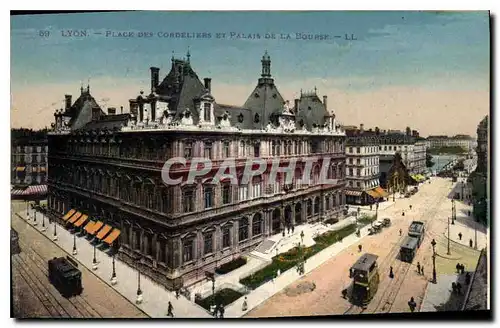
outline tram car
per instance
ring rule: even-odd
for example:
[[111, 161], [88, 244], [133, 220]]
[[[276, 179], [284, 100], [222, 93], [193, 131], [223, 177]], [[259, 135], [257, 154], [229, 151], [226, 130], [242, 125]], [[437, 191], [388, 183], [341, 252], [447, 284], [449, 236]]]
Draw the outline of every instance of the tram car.
[[412, 262], [417, 250], [418, 246], [418, 240], [416, 237], [406, 236], [402, 243], [400, 247], [400, 260], [406, 262], [410, 263]]
[[408, 232], [408, 236], [417, 238], [418, 244], [417, 242], [417, 247], [421, 247], [420, 246], [424, 238], [425, 232], [425, 226], [424, 222], [418, 221], [413, 221], [410, 225]]
[[369, 303], [374, 296], [378, 289], [379, 281], [379, 275], [377, 262], [378, 256], [370, 253], [364, 253], [350, 269], [350, 278], [353, 278], [353, 283], [350, 297], [351, 299], [351, 303], [359, 305], [365, 305]]
[[82, 293], [83, 289], [81, 281], [81, 271], [77, 268], [77, 264], [69, 258], [59, 257], [61, 258], [54, 258], [48, 261], [49, 280], [63, 296], [67, 298], [73, 296], [78, 295]]

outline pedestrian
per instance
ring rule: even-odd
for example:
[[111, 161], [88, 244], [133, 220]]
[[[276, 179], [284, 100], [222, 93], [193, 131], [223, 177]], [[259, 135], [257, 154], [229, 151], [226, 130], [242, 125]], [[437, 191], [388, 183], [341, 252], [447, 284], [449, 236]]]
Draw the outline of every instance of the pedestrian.
[[245, 296], [242, 306], [242, 310], [243, 312], [247, 311], [248, 307], [247, 300], [247, 296]]
[[294, 232], [294, 226], [291, 227], [292, 235]]
[[471, 238], [469, 241], [469, 245], [472, 249], [473, 245], [473, 242]]
[[405, 216], [405, 212], [403, 210], [402, 212], [402, 216]]
[[471, 276], [469, 272], [467, 272], [465, 277], [465, 281], [466, 285], [469, 285], [471, 281]]
[[460, 267], [461, 269], [460, 263], [457, 262], [456, 269], [458, 274], [460, 271]]
[[469, 209], [468, 211], [468, 215], [470, 218], [471, 214], [471, 211]]
[[220, 318], [224, 318], [224, 314], [225, 310], [223, 305], [221, 304], [219, 309], [220, 317]]
[[399, 230], [399, 235], [402, 236], [402, 229]]
[[424, 275], [424, 267], [422, 264], [421, 269], [421, 275]]
[[417, 262], [417, 269], [419, 275], [421, 272], [421, 267], [420, 262]]
[[460, 231], [458, 235], [459, 236], [459, 240], [463, 239], [462, 238], [462, 234]]
[[172, 317], [174, 317], [173, 311], [173, 307], [170, 301], [168, 303], [168, 311], [167, 316]]
[[458, 294], [461, 294], [461, 290], [462, 286], [459, 281], [458, 283], [457, 281], [456, 286]]
[[464, 274], [465, 270], [465, 267], [462, 263], [461, 265], [461, 269], [460, 267], [461, 273], [462, 274]]
[[394, 277], [393, 268], [391, 265], [390, 270], [389, 276], [392, 280]]
[[362, 244], [358, 245], [358, 249], [360, 253], [362, 250], [362, 245], [360, 245]]
[[179, 299], [180, 295], [180, 289], [176, 289], [176, 299]]
[[455, 282], [452, 282], [452, 289], [453, 293], [456, 293], [457, 291], [457, 287]]
[[370, 212], [372, 209], [372, 204], [370, 204]]
[[409, 207], [411, 211], [412, 208], [412, 205], [410, 203]]
[[347, 297], [347, 291], [348, 293], [347, 289], [343, 289], [342, 292], [342, 296], [345, 300]]
[[417, 304], [416, 303], [414, 300], [414, 297], [411, 297], [410, 301], [408, 303], [409, 307], [411, 312], [414, 312], [415, 309]]
[[292, 230], [289, 228], [291, 227], [287, 225], [287, 234], [290, 234], [290, 230]]

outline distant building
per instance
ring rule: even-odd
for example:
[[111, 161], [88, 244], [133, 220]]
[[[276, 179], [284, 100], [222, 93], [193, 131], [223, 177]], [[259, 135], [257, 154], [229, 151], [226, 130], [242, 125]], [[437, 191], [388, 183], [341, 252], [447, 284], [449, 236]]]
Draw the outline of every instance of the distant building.
[[347, 180], [346, 191], [346, 203], [351, 204], [359, 204], [361, 205], [372, 204], [388, 196], [386, 192], [379, 186], [379, 141], [378, 137], [374, 131], [365, 131], [362, 123], [359, 129], [356, 127], [346, 127], [346, 176]]
[[486, 174], [488, 171], [489, 138], [488, 131], [488, 115], [479, 123], [477, 130], [477, 146], [476, 150], [477, 156], [477, 172], [484, 173]]
[[47, 156], [48, 151], [47, 130], [36, 131], [25, 129], [11, 129], [11, 184], [17, 187], [25, 187], [29, 185], [42, 185], [46, 183], [48, 165]]
[[429, 136], [426, 140], [429, 142], [430, 148], [453, 147], [460, 147], [464, 149], [464, 151], [468, 152], [472, 150], [475, 142], [471, 136], [465, 135], [457, 135], [450, 137], [443, 135], [436, 135], [434, 136]]
[[387, 188], [387, 175], [391, 166], [392, 166], [395, 154], [399, 152], [403, 164], [409, 175], [413, 176], [422, 174], [426, 172], [426, 146], [419, 136], [417, 131], [407, 128], [405, 133], [401, 132], [395, 133], [391, 133], [384, 131], [379, 135], [380, 175], [380, 183], [382, 187]]

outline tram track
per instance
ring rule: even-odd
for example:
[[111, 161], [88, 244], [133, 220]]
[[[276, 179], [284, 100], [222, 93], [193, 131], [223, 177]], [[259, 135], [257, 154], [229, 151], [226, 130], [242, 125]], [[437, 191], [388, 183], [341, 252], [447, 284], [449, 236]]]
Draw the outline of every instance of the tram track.
[[[48, 271], [47, 264], [43, 257], [35, 250], [20, 240], [20, 243], [25, 254], [26, 255], [22, 256], [23, 252], [17, 255], [17, 259], [20, 269], [23, 270], [32, 277], [36, 277], [35, 283], [39, 288], [44, 290], [45, 295], [52, 295], [52, 298], [65, 313], [65, 315], [61, 313], [61, 317], [67, 317], [102, 318], [102, 316], [83, 295], [77, 295], [70, 298], [64, 298], [50, 283], [48, 277]], [[30, 266], [31, 263], [34, 266]]]
[[[397, 256], [401, 241], [406, 235], [402, 235], [391, 249], [379, 267], [379, 276], [382, 268], [393, 267], [394, 278], [383, 277], [384, 280], [391, 279], [388, 285], [384, 289], [382, 295], [371, 313], [389, 313], [397, 296], [412, 265], [411, 263], [404, 262], [398, 259]], [[433, 224], [435, 220], [442, 201], [440, 198], [436, 198], [430, 197], [425, 201], [424, 208], [428, 209], [420, 216], [420, 221], [425, 222], [425, 227], [424, 240], [429, 230], [433, 229]], [[380, 279], [379, 286], [381, 285], [383, 279]], [[419, 248], [421, 247], [424, 241], [423, 240]]]

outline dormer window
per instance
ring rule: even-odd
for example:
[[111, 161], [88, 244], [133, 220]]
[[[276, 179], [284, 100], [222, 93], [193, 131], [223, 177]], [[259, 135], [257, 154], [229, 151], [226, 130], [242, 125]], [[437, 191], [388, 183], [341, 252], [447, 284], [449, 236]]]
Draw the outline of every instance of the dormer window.
[[241, 123], [243, 122], [244, 118], [243, 114], [241, 112], [238, 116], [238, 122]]
[[204, 120], [208, 122], [211, 120], [210, 109], [211, 111], [211, 104], [209, 103], [204, 103]]
[[258, 112], [256, 115], [255, 113], [254, 121], [255, 123], [259, 123], [260, 119]]
[[277, 94], [273, 94], [273, 98], [276, 99], [277, 98]]
[[258, 93], [255, 93], [254, 96], [255, 98], [259, 98], [260, 97]]

